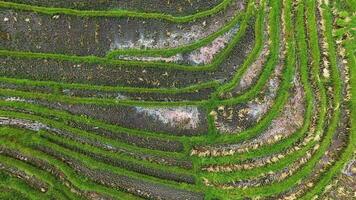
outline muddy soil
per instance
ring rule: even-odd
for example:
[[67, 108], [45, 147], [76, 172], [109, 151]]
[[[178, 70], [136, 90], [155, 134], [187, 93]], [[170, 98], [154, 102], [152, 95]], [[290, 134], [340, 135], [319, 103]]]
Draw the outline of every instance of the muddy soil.
[[3, 88], [15, 90], [19, 90], [27, 92], [35, 92], [46, 93], [50, 93], [54, 92], [53, 89], [47, 86], [39, 86], [23, 85], [19, 85], [10, 83], [0, 82], [0, 88]]
[[44, 106], [54, 109], [64, 110], [76, 115], [85, 115], [108, 123], [130, 128], [162, 133], [166, 133], [176, 135], [189, 135], [189, 136], [205, 134], [208, 127], [205, 113], [201, 108], [195, 107], [158, 108], [146, 108], [134, 106], [126, 106], [116, 105], [108, 106], [89, 104], [70, 104], [55, 102], [37, 101], [38, 104]]

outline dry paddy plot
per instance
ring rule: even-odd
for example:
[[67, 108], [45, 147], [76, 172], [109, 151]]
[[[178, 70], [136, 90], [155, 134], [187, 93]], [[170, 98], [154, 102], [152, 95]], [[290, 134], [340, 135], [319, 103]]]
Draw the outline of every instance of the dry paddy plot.
[[355, 57], [356, 11], [355, 2], [351, 0], [279, 0], [89, 0], [0, 0], [0, 199], [61, 200], [74, 199], [110, 200], [114, 199], [195, 200], [280, 199], [334, 199], [347, 200], [356, 199], [356, 108], [356, 61]]

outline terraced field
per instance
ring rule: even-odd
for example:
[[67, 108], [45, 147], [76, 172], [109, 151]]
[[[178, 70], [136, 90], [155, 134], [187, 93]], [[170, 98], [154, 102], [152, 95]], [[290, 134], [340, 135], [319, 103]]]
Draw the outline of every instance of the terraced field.
[[356, 62], [355, 58], [356, 2], [352, 0], [279, 0], [119, 0], [8, 0], [0, 3], [0, 199], [98, 199], [142, 199], [166, 200], [306, 199], [356, 199], [356, 108]]

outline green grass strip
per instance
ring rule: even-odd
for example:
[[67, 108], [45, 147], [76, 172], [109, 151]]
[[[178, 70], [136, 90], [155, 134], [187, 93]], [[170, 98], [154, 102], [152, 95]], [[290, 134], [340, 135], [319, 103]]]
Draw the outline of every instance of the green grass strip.
[[209, 100], [189, 101], [174, 101], [170, 102], [162, 101], [142, 101], [136, 100], [114, 99], [109, 99], [91, 98], [83, 97], [85, 98], [77, 97], [71, 97], [64, 95], [54, 94], [36, 93], [30, 92], [20, 91], [9, 89], [0, 89], [1, 96], [11, 96], [29, 99], [47, 100], [51, 102], [58, 102], [78, 104], [84, 104], [107, 105], [116, 105], [131, 106], [154, 107], [169, 107], [192, 106], [200, 106], [206, 104]]
[[25, 86], [43, 86], [55, 88], [75, 89], [84, 90], [102, 91], [107, 92], [117, 92], [140, 93], [149, 93], [172, 94], [176, 94], [192, 92], [198, 90], [217, 87], [220, 83], [216, 80], [200, 83], [185, 87], [179, 88], [144, 88], [134, 87], [112, 86], [90, 85], [89, 84], [67, 83], [58, 82], [52, 81], [40, 81], [25, 79], [18, 79], [14, 78], [0, 77], [0, 82], [8, 83]]
[[[320, 101], [320, 106], [321, 108], [316, 129], [321, 131], [324, 127], [323, 123], [320, 123], [325, 120], [326, 115], [327, 111], [327, 99], [324, 80], [320, 78], [320, 67], [321, 59], [320, 57], [321, 53], [319, 47], [319, 38], [317, 28], [318, 27], [316, 18], [315, 13], [316, 6], [315, 5], [315, 1], [304, 0], [306, 16], [306, 23], [305, 23], [308, 36], [308, 45], [311, 50], [310, 53], [311, 72], [312, 76], [311, 78], [316, 81], [316, 85], [319, 89]], [[318, 135], [321, 132], [317, 132]]]

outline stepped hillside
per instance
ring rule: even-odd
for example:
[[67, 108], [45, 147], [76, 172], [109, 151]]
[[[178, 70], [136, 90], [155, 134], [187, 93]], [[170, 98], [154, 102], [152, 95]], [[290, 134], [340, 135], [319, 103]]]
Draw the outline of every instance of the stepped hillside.
[[268, 199], [301, 200], [322, 199], [348, 200], [356, 199], [356, 108], [356, 61], [355, 56], [356, 2], [351, 0], [120, 0], [0, 0], [0, 200], [75, 200], [79, 199], [102, 200], [118, 199], [123, 200], [143, 199], [162, 200], [209, 200]]

